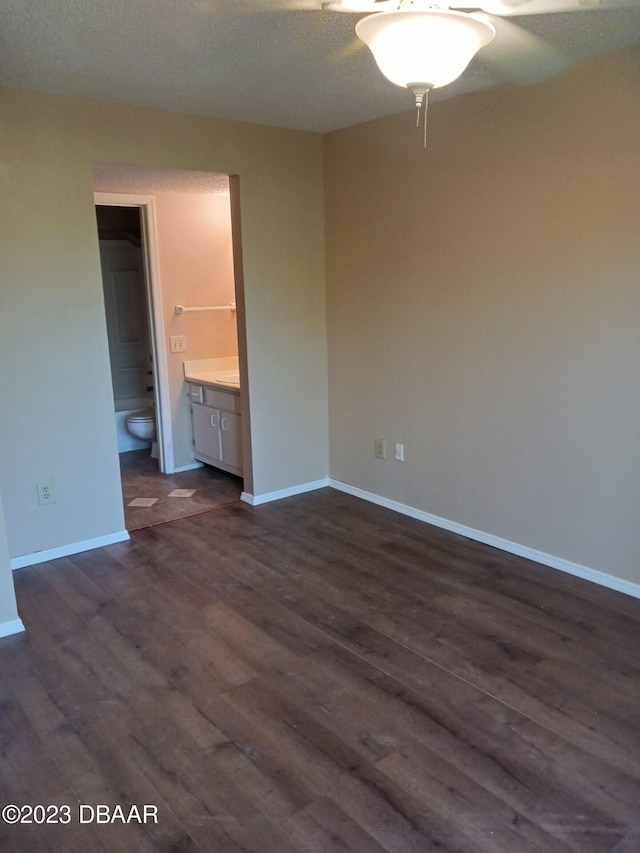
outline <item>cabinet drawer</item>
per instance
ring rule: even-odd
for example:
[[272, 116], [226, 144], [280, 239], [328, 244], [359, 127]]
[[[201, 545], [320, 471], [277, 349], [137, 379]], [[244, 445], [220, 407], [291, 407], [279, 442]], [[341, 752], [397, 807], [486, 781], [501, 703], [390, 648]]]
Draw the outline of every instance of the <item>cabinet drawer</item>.
[[232, 392], [228, 392], [205, 386], [204, 389], [204, 401], [205, 405], [210, 406], [234, 413], [240, 413], [240, 395]]
[[191, 383], [189, 386], [189, 397], [192, 402], [200, 404], [204, 404], [204, 388], [202, 385], [198, 385]]

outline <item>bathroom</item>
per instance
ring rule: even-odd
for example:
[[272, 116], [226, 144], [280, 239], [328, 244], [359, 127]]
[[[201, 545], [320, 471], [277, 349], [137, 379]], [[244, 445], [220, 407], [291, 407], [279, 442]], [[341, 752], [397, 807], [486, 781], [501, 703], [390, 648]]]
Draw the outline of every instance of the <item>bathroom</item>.
[[96, 209], [111, 372], [118, 448], [119, 453], [150, 447], [155, 438], [155, 422], [153, 360], [141, 233], [140, 210], [136, 207], [116, 207], [97, 205]]
[[[160, 455], [159, 466], [163, 474], [187, 471], [200, 465], [193, 457], [191, 411], [183, 367], [185, 361], [220, 359], [238, 361], [238, 337], [235, 311], [230, 308], [236, 301], [228, 176], [143, 169], [133, 166], [105, 164], [94, 168], [94, 185], [114, 399], [114, 410], [119, 454], [145, 448], [154, 456]], [[153, 429], [153, 417], [160, 421], [154, 434], [131, 435], [131, 414], [139, 413], [143, 429]], [[218, 305], [230, 307], [223, 311], [176, 311], [178, 305], [193, 307]], [[146, 218], [135, 197], [151, 199], [153, 216]], [[153, 228], [153, 263], [149, 264], [149, 244], [145, 247], [145, 232]], [[153, 440], [163, 430], [169, 450], [162, 459], [162, 442]], [[147, 280], [146, 271], [150, 266], [152, 282]], [[173, 346], [177, 338], [182, 346]]]

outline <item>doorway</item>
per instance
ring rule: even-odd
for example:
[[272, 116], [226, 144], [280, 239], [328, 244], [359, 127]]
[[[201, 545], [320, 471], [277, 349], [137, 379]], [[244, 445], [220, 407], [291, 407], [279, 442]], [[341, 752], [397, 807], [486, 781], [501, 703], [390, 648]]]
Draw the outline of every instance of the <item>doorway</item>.
[[153, 306], [154, 292], [150, 282], [142, 222], [142, 206], [126, 204], [96, 204], [96, 212], [117, 436], [126, 530], [130, 531], [204, 512], [240, 500], [242, 481], [226, 472], [203, 467], [177, 473], [167, 472], [160, 460], [154, 436], [137, 437], [130, 434], [129, 416], [155, 415], [160, 394], [156, 394], [156, 356], [154, 347]]
[[168, 381], [166, 370], [166, 354], [162, 336], [156, 333], [162, 326], [162, 308], [160, 300], [156, 241], [154, 201], [152, 197], [98, 192], [94, 196], [101, 260], [115, 412], [120, 445], [126, 438], [126, 415], [147, 407], [153, 411], [155, 418], [154, 453], [160, 473], [173, 473], [174, 467]]
[[[112, 236], [126, 242], [125, 251], [139, 259], [132, 265], [142, 272], [143, 296], [127, 293], [135, 278], [131, 268], [122, 263], [116, 264], [116, 286], [127, 294], [110, 308], [115, 315], [137, 310], [148, 330], [147, 338], [130, 317], [123, 322], [117, 336], [109, 333], [110, 351], [118, 347], [123, 365], [111, 360], [114, 391], [117, 370], [130, 371], [120, 382], [133, 402], [155, 406], [158, 434], [158, 461], [153, 465], [147, 451], [120, 453], [126, 528], [130, 530], [204, 511], [241, 499], [243, 480], [193, 460], [190, 401], [184, 385], [183, 362], [190, 359], [227, 357], [233, 345], [244, 381], [242, 398], [243, 442], [250, 472], [249, 430], [242, 269], [237, 177], [199, 173], [172, 173], [129, 166], [104, 164], [94, 167], [94, 203], [112, 216], [121, 217]], [[198, 280], [203, 279], [232, 289], [222, 300], [239, 304], [232, 335], [228, 328], [230, 312], [178, 313], [178, 304], [192, 306], [212, 303]], [[173, 335], [186, 336], [188, 355], [173, 350]], [[129, 509], [133, 483], [142, 506]], [[135, 369], [146, 380], [132, 388]], [[202, 256], [214, 251], [220, 256], [212, 259]], [[145, 362], [140, 356], [146, 350], [150, 352]], [[226, 272], [221, 274], [222, 255]], [[105, 294], [107, 324], [109, 311]]]
[[[149, 413], [148, 423], [141, 420], [138, 432], [151, 431], [155, 410], [154, 361], [151, 340], [140, 211], [138, 207], [96, 205], [96, 212], [106, 321], [119, 453], [141, 449], [149, 444], [149, 438], [143, 435], [135, 437], [127, 429], [127, 417], [140, 412]], [[156, 439], [153, 432], [150, 439]]]

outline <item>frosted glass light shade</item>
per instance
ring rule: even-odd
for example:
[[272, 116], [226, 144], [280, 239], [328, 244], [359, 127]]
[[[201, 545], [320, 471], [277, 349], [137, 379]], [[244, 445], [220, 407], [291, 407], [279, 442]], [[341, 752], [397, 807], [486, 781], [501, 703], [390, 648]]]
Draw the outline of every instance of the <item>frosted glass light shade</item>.
[[405, 11], [399, 10], [375, 13], [364, 18], [356, 24], [356, 34], [371, 50], [381, 72], [392, 82], [399, 86], [411, 88], [417, 84], [430, 89], [446, 85], [461, 75], [476, 52], [495, 37], [495, 29], [491, 24], [472, 17], [468, 13], [447, 11]]

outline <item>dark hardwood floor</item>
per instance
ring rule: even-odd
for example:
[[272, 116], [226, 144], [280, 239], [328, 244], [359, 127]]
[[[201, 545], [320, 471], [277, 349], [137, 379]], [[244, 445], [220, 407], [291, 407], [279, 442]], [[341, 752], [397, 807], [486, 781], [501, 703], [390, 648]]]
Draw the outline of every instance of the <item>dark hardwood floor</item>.
[[[1, 750], [0, 788], [2, 804], [70, 805], [70, 824], [0, 824], [0, 850], [20, 853], [188, 851], [207, 853], [415, 853], [419, 851], [629, 853], [640, 851], [640, 602], [327, 489], [256, 508], [237, 502], [205, 513], [134, 532], [130, 541], [16, 572], [18, 607], [28, 633], [0, 640]], [[157, 806], [157, 823], [79, 823], [79, 803], [123, 808]]]
[[197, 514], [239, 500], [243, 486], [242, 479], [226, 472], [206, 465], [195, 469], [168, 475], [159, 473], [157, 460], [152, 458], [148, 450], [126, 452], [119, 454], [126, 530], [130, 531]]

